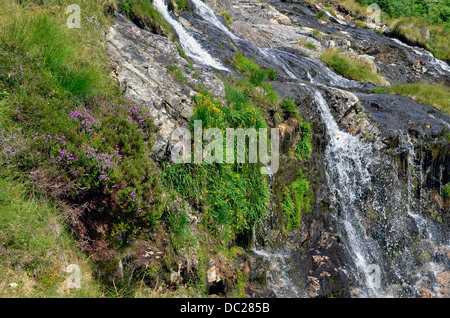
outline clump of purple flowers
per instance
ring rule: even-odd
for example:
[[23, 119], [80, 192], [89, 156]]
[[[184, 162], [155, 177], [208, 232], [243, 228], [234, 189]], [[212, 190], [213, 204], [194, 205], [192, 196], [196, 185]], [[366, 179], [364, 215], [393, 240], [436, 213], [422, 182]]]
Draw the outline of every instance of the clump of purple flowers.
[[67, 165], [71, 165], [78, 160], [73, 153], [69, 151], [67, 143], [64, 136], [59, 137], [46, 134], [39, 135], [37, 132], [36, 135], [32, 134], [31, 136], [34, 141], [36, 145], [40, 143], [45, 144], [50, 149], [50, 153], [55, 160], [57, 164]]
[[82, 130], [86, 133], [90, 133], [94, 132], [94, 127], [99, 127], [100, 123], [97, 119], [94, 118], [94, 117], [88, 109], [84, 108], [80, 110], [76, 106], [75, 109], [70, 111], [70, 118], [75, 120], [79, 122], [82, 126]]

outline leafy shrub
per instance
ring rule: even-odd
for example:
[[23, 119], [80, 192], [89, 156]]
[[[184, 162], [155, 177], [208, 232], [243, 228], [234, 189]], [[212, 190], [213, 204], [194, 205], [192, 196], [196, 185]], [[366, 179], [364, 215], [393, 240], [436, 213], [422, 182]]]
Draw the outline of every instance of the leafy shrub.
[[[266, 206], [269, 200], [269, 190], [266, 177], [260, 173], [261, 164], [235, 163], [217, 163], [213, 164], [203, 163], [199, 164], [184, 164], [166, 165], [164, 169], [164, 181], [166, 186], [175, 190], [194, 205], [199, 205], [204, 212], [204, 221], [207, 226], [226, 241], [234, 238], [243, 231], [248, 230], [266, 213]], [[231, 97], [227, 95], [230, 99], [242, 101], [238, 104], [232, 101], [228, 108], [219, 100], [213, 98], [209, 95], [199, 94], [196, 99], [196, 105], [191, 121], [202, 120], [202, 128], [219, 128], [225, 133], [225, 129], [230, 127], [253, 128], [257, 129], [265, 126], [264, 120], [254, 107], [250, 108], [251, 104], [242, 96], [238, 93]], [[228, 90], [228, 92], [236, 93], [236, 91]], [[224, 162], [226, 157], [226, 152], [224, 151]]]
[[81, 197], [107, 196], [113, 204], [97, 208], [111, 210], [117, 224], [125, 224], [129, 230], [138, 231], [143, 228], [151, 229], [156, 227], [164, 205], [158, 170], [148, 157], [153, 142], [152, 136], [156, 128], [153, 124], [151, 116], [138, 105], [124, 98], [115, 96], [103, 97], [91, 97], [68, 94], [65, 85], [53, 78], [43, 65], [35, 60], [22, 57], [4, 49], [0, 53], [0, 88], [8, 92], [10, 102], [19, 106], [10, 110], [10, 115], [23, 130], [24, 134], [29, 141], [29, 150], [13, 154], [15, 159], [23, 170], [51, 170], [67, 179], [76, 188], [70, 194], [75, 202]]

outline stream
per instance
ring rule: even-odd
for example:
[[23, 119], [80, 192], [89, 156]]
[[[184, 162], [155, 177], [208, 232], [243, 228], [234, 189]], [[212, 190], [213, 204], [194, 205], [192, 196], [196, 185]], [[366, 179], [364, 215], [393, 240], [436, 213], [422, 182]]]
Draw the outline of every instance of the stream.
[[[337, 74], [318, 61], [276, 48], [259, 47], [250, 41], [240, 37], [227, 28], [209, 5], [199, 0], [189, 0], [194, 6], [195, 14], [188, 17], [197, 29], [189, 30], [170, 12], [163, 0], [154, 0], [153, 4], [177, 33], [182, 47], [190, 58], [198, 64], [226, 72], [231, 72], [222, 56], [215, 56], [206, 44], [208, 40], [196, 30], [201, 26], [206, 26], [221, 39], [225, 39], [262, 65], [273, 68], [293, 90], [301, 91], [310, 96], [311, 106], [318, 115], [317, 124], [325, 130], [321, 137], [325, 142], [319, 163], [322, 167], [326, 185], [317, 186], [316, 197], [326, 198], [329, 206], [327, 224], [332, 224], [334, 235], [339, 237], [339, 249], [332, 255], [324, 249], [318, 252], [327, 264], [329, 258], [336, 259], [333, 277], [346, 277], [346, 282], [340, 284], [350, 291], [351, 297], [418, 297], [425, 286], [434, 293], [440, 294], [440, 274], [450, 271], [450, 262], [442, 256], [450, 254], [449, 227], [431, 216], [422, 200], [429, 194], [429, 188], [441, 188], [449, 179], [445, 157], [440, 165], [433, 164], [430, 172], [426, 151], [417, 147], [407, 129], [395, 127], [398, 141], [393, 150], [382, 152], [367, 138], [349, 133], [342, 125], [324, 92], [331, 88], [352, 92], [365, 101], [367, 90], [376, 85], [347, 79]], [[323, 283], [322, 275], [316, 280], [310, 279], [312, 268], [319, 271], [320, 265], [309, 264], [309, 273], [303, 265], [310, 255], [300, 247], [293, 249], [286, 248], [286, 238], [270, 239], [261, 237], [262, 233], [278, 233], [277, 223], [279, 210], [275, 205], [268, 215], [272, 219], [261, 222], [255, 232], [251, 254], [266, 261], [268, 269], [268, 284], [277, 297], [310, 297], [307, 280]], [[385, 37], [384, 41], [390, 41], [389, 45], [400, 47], [415, 58], [420, 58], [438, 74], [449, 77], [450, 69], [446, 63], [435, 58], [426, 50], [406, 45], [398, 40]], [[449, 119], [427, 110], [429, 120], [448, 132]], [[364, 33], [368, 30], [356, 31], [342, 21], [330, 16], [339, 30]], [[276, 182], [282, 182], [282, 176], [275, 174], [271, 179], [271, 187]], [[367, 102], [367, 108], [375, 107], [373, 102]], [[436, 177], [431, 185], [429, 173]], [[383, 115], [379, 112], [373, 113], [381, 119]], [[297, 228], [297, 237], [302, 230]], [[287, 8], [285, 4], [280, 4], [281, 8]], [[312, 222], [310, 216], [306, 222]]]

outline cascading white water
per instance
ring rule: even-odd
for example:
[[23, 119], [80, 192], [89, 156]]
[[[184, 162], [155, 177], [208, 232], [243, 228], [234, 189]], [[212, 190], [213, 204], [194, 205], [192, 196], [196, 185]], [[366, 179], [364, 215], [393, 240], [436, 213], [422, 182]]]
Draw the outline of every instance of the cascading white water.
[[230, 38], [234, 39], [238, 39], [238, 37], [233, 34], [226, 26], [221, 23], [216, 15], [212, 9], [207, 5], [203, 2], [199, 0], [191, 0], [193, 4], [194, 4], [196, 8], [196, 12], [206, 21], [207, 21], [227, 34]]
[[[372, 161], [372, 147], [359, 138], [339, 129], [338, 125], [320, 91], [311, 85], [299, 84], [311, 91], [325, 126], [328, 139], [325, 156], [325, 166], [327, 181], [337, 213], [336, 218], [345, 251], [352, 259], [355, 266], [351, 276], [356, 279], [360, 296], [390, 296], [389, 291], [382, 291], [373, 282], [373, 271], [376, 267], [386, 275], [391, 275], [390, 279], [405, 284], [412, 276], [406, 272], [416, 269], [412, 255], [413, 251], [409, 250], [409, 246], [401, 251], [397, 250], [398, 245], [395, 239], [395, 231], [407, 233], [402, 238], [410, 239], [404, 222], [409, 218], [413, 219], [420, 231], [426, 234], [425, 240], [434, 241], [433, 233], [427, 220], [415, 211], [413, 178], [414, 160], [414, 144], [402, 142], [408, 148], [406, 198], [402, 181], [396, 175], [389, 181], [399, 188], [383, 198], [367, 194], [378, 190], [377, 186], [372, 184], [374, 176], [370, 174], [368, 167], [377, 163]], [[266, 259], [272, 269], [269, 274], [269, 284], [278, 297], [298, 297], [302, 295], [292, 280], [292, 267], [290, 255], [281, 251], [273, 251], [254, 245], [253, 250], [255, 254]], [[391, 224], [383, 225], [382, 234], [388, 235], [382, 248], [379, 242], [368, 233], [367, 224], [366, 205], [370, 204], [373, 212], [383, 217], [382, 222], [387, 220], [385, 205], [387, 201], [398, 215]], [[276, 64], [290, 77], [297, 80], [298, 67], [290, 67], [297, 61], [310, 67], [314, 63], [303, 63], [305, 59], [294, 61], [286, 52], [256, 47], [261, 57], [271, 64]], [[196, 12], [206, 21], [220, 30], [234, 41], [242, 40], [229, 31], [219, 20], [212, 9], [200, 0], [191, 0], [196, 7]], [[328, 78], [328, 84], [345, 87], [357, 87], [356, 83], [343, 78], [324, 67], [322, 75]], [[413, 47], [414, 53], [423, 55], [442, 72], [448, 72], [448, 66], [441, 61], [431, 59], [428, 53], [424, 53]], [[179, 22], [171, 18], [162, 0], [155, 0], [155, 3], [164, 6], [170, 19], [179, 24], [185, 45], [191, 45], [189, 35]], [[405, 267], [390, 263], [389, 250], [395, 250], [399, 258], [407, 258]], [[201, 54], [197, 54], [199, 61], [208, 64]], [[310, 77], [311, 84], [320, 85], [318, 81]], [[433, 263], [429, 263], [433, 271], [437, 271]], [[193, 54], [186, 48], [188, 54]], [[390, 225], [396, 228], [391, 230]]]
[[326, 150], [325, 159], [326, 173], [330, 190], [338, 207], [339, 214], [337, 218], [338, 224], [343, 227], [348, 251], [352, 257], [361, 277], [360, 284], [368, 288], [372, 296], [377, 295], [377, 291], [371, 284], [371, 269], [376, 263], [379, 248], [376, 242], [368, 236], [364, 228], [361, 215], [364, 208], [364, 191], [370, 188], [370, 174], [366, 167], [370, 164], [370, 147], [362, 142], [358, 138], [340, 130], [330, 111], [327, 103], [319, 91], [315, 89], [314, 98], [326, 127], [329, 140]]
[[410, 49], [415, 53], [418, 55], [423, 56], [428, 60], [430, 64], [434, 66], [437, 71], [442, 75], [450, 75], [450, 66], [445, 62], [436, 58], [432, 53], [426, 50], [419, 47], [413, 46], [411, 46], [395, 38], [390, 39], [396, 43], [406, 48]]
[[[292, 59], [294, 63], [298, 63], [300, 58], [288, 53], [276, 49], [272, 49], [256, 47], [256, 49], [262, 57], [266, 59], [271, 64], [280, 66], [289, 77], [294, 79], [298, 79], [294, 72], [287, 63], [285, 59]], [[225, 33], [232, 41], [244, 41], [243, 39], [235, 35], [219, 20], [214, 12], [210, 7], [200, 0], [192, 0], [192, 2], [196, 8], [196, 13], [211, 25]], [[328, 80], [329, 84], [342, 87], [357, 87], [361, 84], [356, 81], [347, 79], [337, 74], [321, 64], [313, 60], [306, 57], [302, 57], [303, 61], [310, 67], [314, 67], [320, 70]], [[309, 72], [308, 72], [311, 82], [315, 83], [316, 81], [311, 76]]]
[[159, 11], [163, 16], [166, 21], [173, 27], [177, 34], [178, 34], [181, 46], [188, 56], [200, 63], [202, 63], [217, 69], [220, 70], [229, 71], [226, 67], [222, 65], [219, 61], [211, 56], [196, 40], [183, 26], [180, 22], [173, 18], [169, 12], [167, 5], [164, 2], [164, 0], [154, 0], [153, 3], [155, 9]]

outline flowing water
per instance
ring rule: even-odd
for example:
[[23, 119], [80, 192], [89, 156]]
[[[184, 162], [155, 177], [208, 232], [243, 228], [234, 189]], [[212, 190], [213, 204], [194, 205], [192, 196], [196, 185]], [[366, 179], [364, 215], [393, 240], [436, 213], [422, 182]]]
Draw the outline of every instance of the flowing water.
[[[324, 158], [325, 171], [339, 234], [342, 239], [344, 250], [354, 264], [348, 264], [347, 270], [353, 278], [360, 297], [388, 297], [396, 295], [392, 289], [395, 284], [413, 286], [412, 294], [417, 295], [421, 282], [435, 279], [443, 267], [435, 262], [428, 262], [428, 270], [422, 273], [414, 273], [419, 267], [413, 263], [416, 251], [407, 246], [399, 248], [398, 236], [403, 240], [412, 240], [415, 234], [409, 230], [407, 223], [413, 221], [425, 244], [435, 251], [440, 246], [449, 249], [448, 231], [442, 231], [417, 212], [418, 206], [415, 193], [421, 193], [420, 186], [423, 180], [416, 181], [423, 178], [421, 167], [416, 161], [416, 155], [414, 147], [409, 136], [404, 137], [402, 143], [408, 154], [406, 170], [406, 194], [402, 183], [398, 176], [392, 176], [390, 181], [393, 185], [387, 191], [388, 183], [376, 184], [380, 177], [369, 171], [368, 167], [382, 164], [374, 159], [372, 146], [367, 142], [340, 129], [326, 101], [317, 87], [323, 84], [345, 88], [363, 87], [361, 83], [343, 78], [316, 61], [278, 50], [256, 47], [255, 52], [258, 59], [281, 70], [289, 77], [311, 93], [326, 130], [327, 142]], [[260, 247], [255, 236], [253, 250], [257, 256], [268, 260], [270, 270], [268, 282], [278, 297], [303, 297], [302, 292], [295, 279], [296, 271], [290, 255], [282, 250], [274, 250], [269, 247]], [[188, 55], [200, 63], [222, 70], [226, 70], [222, 63], [211, 56], [169, 12], [163, 0], [153, 0], [154, 6], [174, 28], [178, 35], [182, 46]], [[198, 15], [209, 24], [234, 41], [237, 46], [256, 46], [236, 36], [221, 22], [212, 9], [200, 0], [191, 0]], [[382, 239], [373, 237], [371, 230], [367, 228], [366, 223], [369, 201], [373, 210], [380, 216], [380, 231]], [[393, 41], [412, 50], [417, 54], [423, 55], [441, 72], [449, 72], [448, 65], [436, 59], [427, 51], [409, 47], [393, 38]], [[397, 212], [395, 220], [387, 220], [387, 206], [394, 206], [393, 211]], [[383, 285], [378, 284], [383, 277]], [[436, 283], [433, 288], [438, 289]]]
[[395, 38], [390, 39], [396, 43], [400, 45], [408, 50], [411, 50], [416, 54], [423, 57], [427, 60], [428, 60], [431, 65], [433, 65], [438, 72], [443, 75], [449, 75], [450, 73], [450, 66], [445, 62], [436, 58], [432, 53], [422, 48], [413, 46], [410, 46]]
[[222, 70], [228, 71], [228, 69], [220, 62], [209, 54], [184, 27], [183, 25], [170, 14], [167, 6], [164, 2], [164, 0], [154, 0], [153, 3], [155, 9], [159, 11], [163, 16], [166, 21], [172, 26], [179, 37], [180, 43], [183, 49], [189, 57], [200, 63], [210, 66], [217, 69]]

